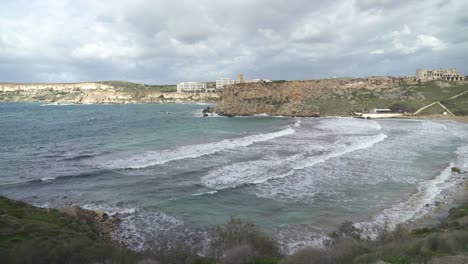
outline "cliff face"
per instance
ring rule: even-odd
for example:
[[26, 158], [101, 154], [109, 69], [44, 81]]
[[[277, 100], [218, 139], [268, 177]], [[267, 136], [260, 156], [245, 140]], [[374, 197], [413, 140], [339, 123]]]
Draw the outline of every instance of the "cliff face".
[[0, 84], [0, 101], [9, 102], [35, 102], [58, 103], [89, 104], [117, 104], [140, 103], [155, 103], [210, 102], [217, 101], [219, 95], [215, 93], [190, 94], [171, 92], [166, 91], [171, 90], [172, 86], [148, 86], [137, 84], [118, 82], [114, 85], [110, 82], [104, 83], [91, 83], [59, 84]]
[[21, 90], [22, 91], [45, 90], [62, 91], [85, 90], [110, 90], [114, 89], [114, 87], [106, 84], [89, 82], [87, 83], [77, 83], [55, 84], [26, 84], [0, 83], [0, 92], [8, 92]]
[[374, 99], [377, 108], [382, 101], [413, 96], [406, 93], [407, 87], [417, 83], [413, 78], [374, 77], [356, 79], [348, 78], [316, 80], [312, 81], [283, 81], [256, 83], [238, 84], [225, 87], [221, 94], [220, 99], [215, 111], [220, 114], [228, 116], [263, 114], [290, 116], [338, 115], [345, 115], [366, 107], [359, 101], [367, 99]]

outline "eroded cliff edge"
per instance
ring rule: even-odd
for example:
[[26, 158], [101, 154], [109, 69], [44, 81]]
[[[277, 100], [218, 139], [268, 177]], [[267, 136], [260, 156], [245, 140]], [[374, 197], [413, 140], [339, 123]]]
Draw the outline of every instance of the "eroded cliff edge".
[[263, 114], [287, 116], [343, 115], [351, 114], [355, 111], [362, 111], [376, 107], [387, 107], [392, 103], [399, 101], [424, 100], [424, 95], [414, 88], [419, 85], [414, 78], [384, 77], [369, 77], [367, 78], [344, 78], [302, 81], [281, 81], [237, 84], [225, 87], [220, 96], [219, 102], [216, 108], [217, 113], [228, 116], [245, 116], [259, 114]]
[[0, 83], [0, 102], [37, 102], [54, 103], [77, 104], [118, 104], [141, 103], [179, 103], [202, 102], [216, 102], [219, 96], [215, 93], [195, 93], [191, 94], [183, 93], [177, 93], [174, 85], [148, 85], [115, 81], [107, 81], [105, 82], [94, 82], [78, 83], [56, 84], [26, 84]]

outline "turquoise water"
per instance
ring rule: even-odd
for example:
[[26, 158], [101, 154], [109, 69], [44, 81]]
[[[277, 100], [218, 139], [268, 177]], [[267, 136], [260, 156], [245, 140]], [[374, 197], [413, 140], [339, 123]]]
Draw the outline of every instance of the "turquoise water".
[[52, 105], [7, 103], [0, 105], [0, 195], [29, 202], [39, 206], [54, 207], [77, 205], [92, 209], [103, 209], [112, 214], [119, 212], [123, 220], [121, 228], [114, 235], [136, 249], [144, 248], [146, 242], [163, 237], [180, 238], [198, 244], [204, 244], [207, 227], [223, 223], [233, 216], [253, 221], [293, 248], [321, 244], [326, 234], [345, 220], [357, 222], [360, 227], [371, 231], [375, 226], [415, 219], [430, 211], [424, 205], [435, 200], [449, 199], [451, 191], [461, 180], [450, 173], [450, 166], [467, 167], [467, 126], [456, 122], [411, 120], [364, 120], [345, 118], [300, 119], [267, 117], [235, 118], [213, 117], [203, 118], [199, 115], [204, 105]]

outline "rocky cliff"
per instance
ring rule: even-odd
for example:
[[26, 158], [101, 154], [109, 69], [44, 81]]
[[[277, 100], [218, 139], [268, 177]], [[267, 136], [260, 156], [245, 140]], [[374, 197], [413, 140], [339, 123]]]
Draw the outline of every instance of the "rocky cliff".
[[122, 82], [89, 82], [87, 83], [49, 84], [0, 84], [0, 102], [34, 102], [57, 103], [88, 104], [117, 104], [140, 103], [173, 103], [196, 102], [212, 102], [218, 100], [218, 94], [214, 93], [205, 93], [193, 94], [179, 93], [175, 92], [175, 86], [164, 86], [146, 85]]
[[401, 100], [417, 99], [420, 95], [411, 87], [418, 84], [414, 78], [378, 77], [370, 77], [368, 78], [344, 78], [304, 81], [282, 81], [238, 84], [225, 87], [221, 94], [220, 99], [215, 111], [220, 114], [228, 116], [263, 114], [290, 116], [339, 115], [345, 115], [350, 114], [354, 111], [361, 111], [375, 107], [388, 107], [388, 103]]

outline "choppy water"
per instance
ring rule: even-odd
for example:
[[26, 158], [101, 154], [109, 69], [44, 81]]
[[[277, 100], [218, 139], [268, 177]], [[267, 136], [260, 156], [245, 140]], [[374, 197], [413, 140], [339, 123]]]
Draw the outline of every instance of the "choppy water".
[[195, 244], [203, 244], [208, 226], [224, 223], [233, 215], [256, 223], [292, 248], [320, 243], [325, 235], [345, 220], [350, 220], [371, 231], [373, 227], [387, 223], [393, 224], [422, 216], [428, 209], [424, 205], [450, 196], [450, 191], [461, 182], [461, 177], [450, 173], [451, 166], [468, 167], [468, 126], [450, 121], [390, 120], [375, 121], [346, 118], [299, 119], [264, 117], [240, 118], [200, 117], [201, 105], [96, 105], [42, 106], [38, 104], [0, 104], [0, 195], [22, 200], [41, 206], [57, 207], [75, 204], [91, 209], [100, 208], [112, 213], [119, 212], [123, 218], [122, 228], [115, 235], [136, 249], [142, 248], [146, 242], [163, 237], [182, 238]]

